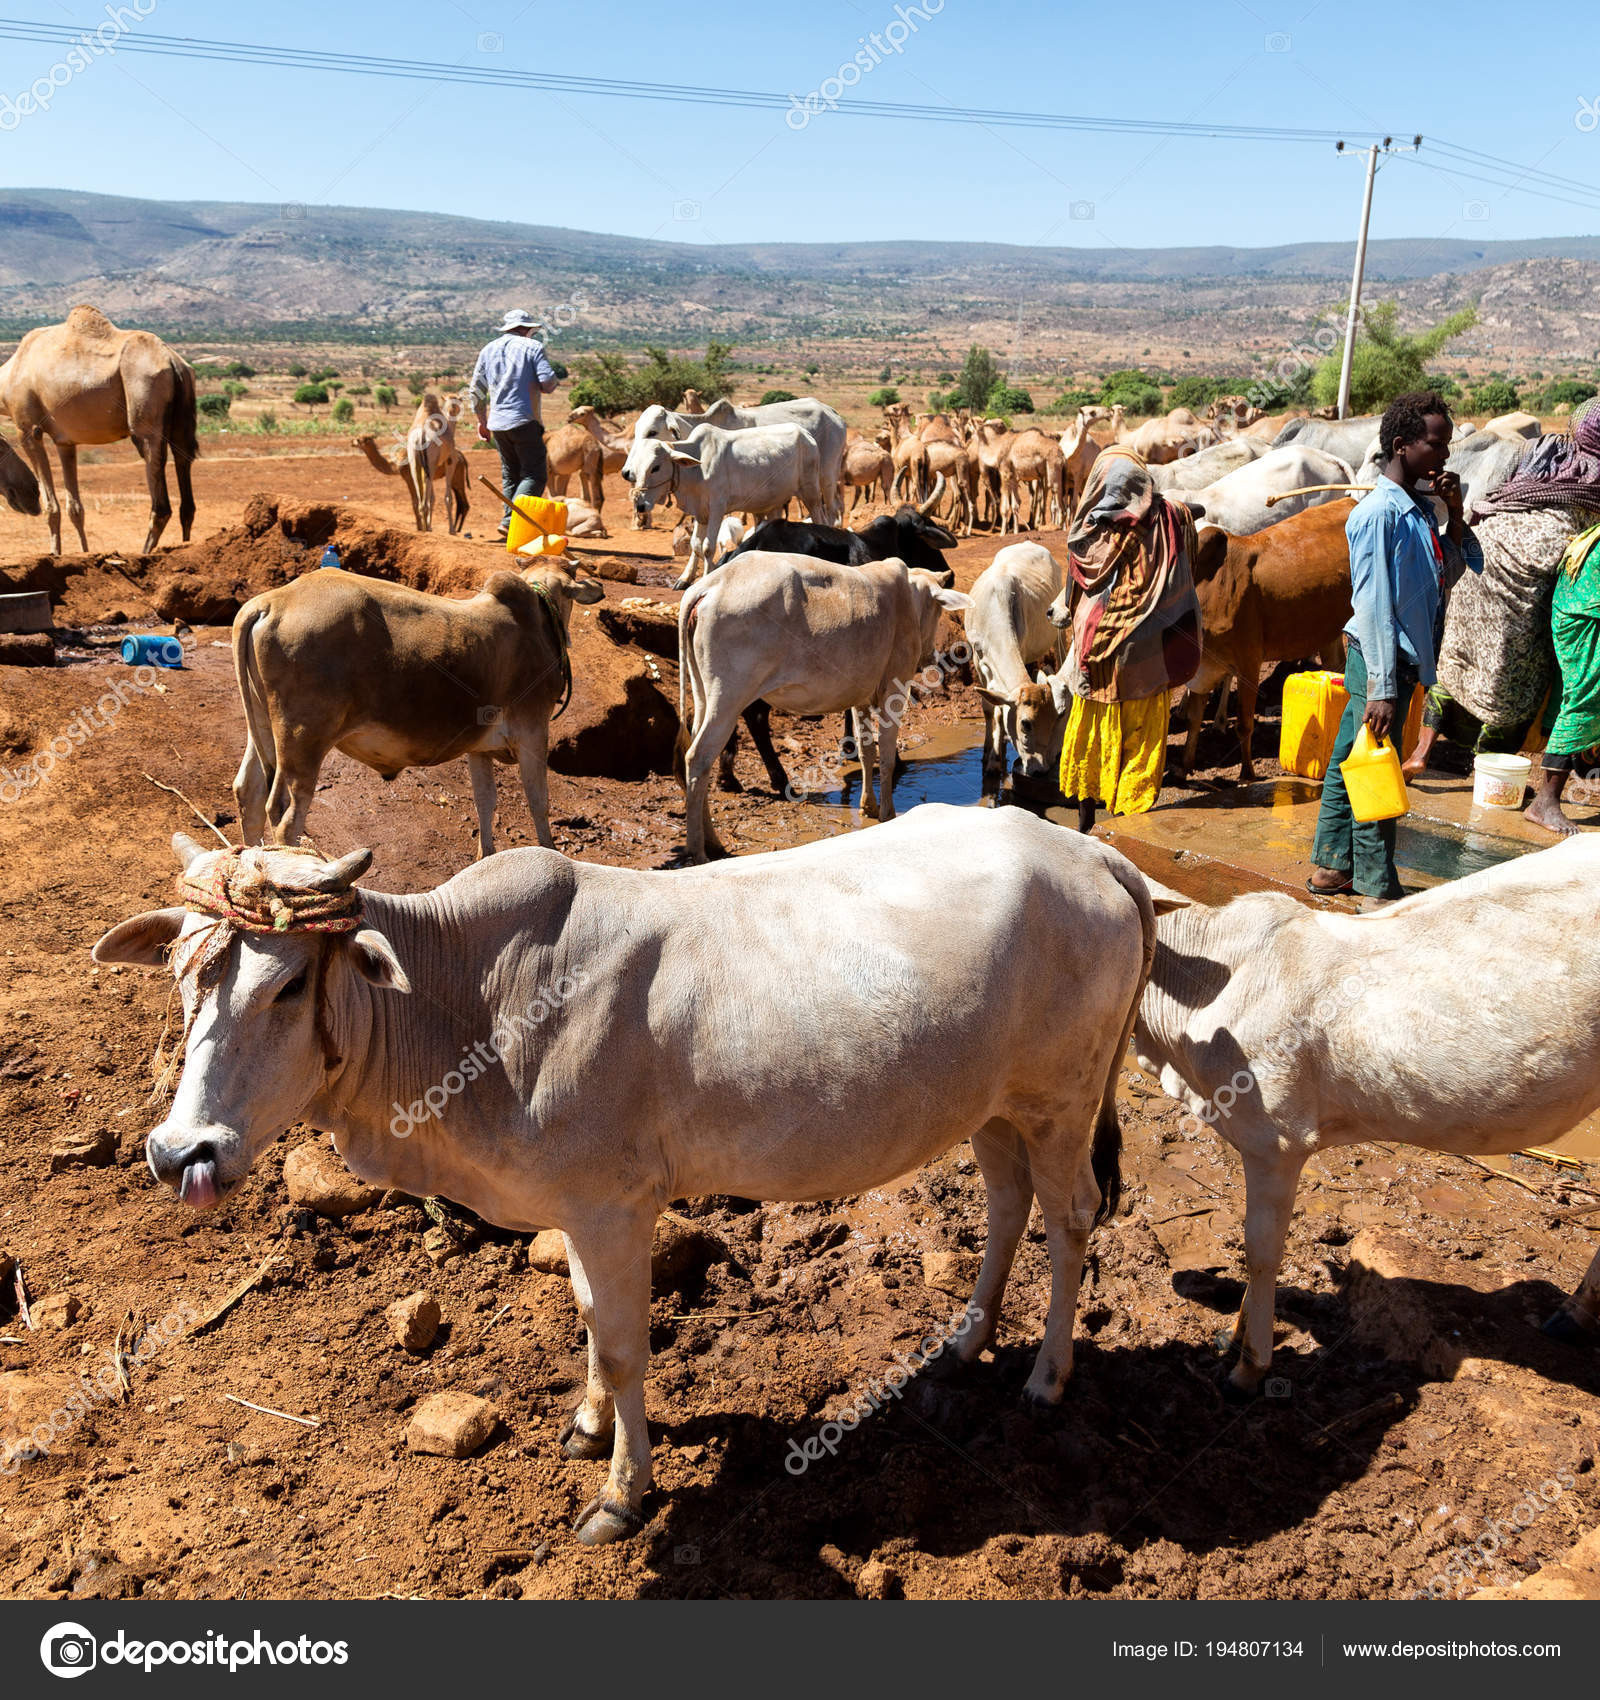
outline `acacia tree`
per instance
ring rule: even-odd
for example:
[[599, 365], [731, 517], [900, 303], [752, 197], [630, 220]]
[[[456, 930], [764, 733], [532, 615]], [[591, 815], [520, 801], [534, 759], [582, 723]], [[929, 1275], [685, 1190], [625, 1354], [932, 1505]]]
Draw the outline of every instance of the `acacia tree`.
[[[1429, 387], [1425, 366], [1449, 342], [1479, 322], [1476, 305], [1462, 309], [1428, 331], [1407, 334], [1398, 329], [1398, 301], [1388, 298], [1360, 311], [1360, 327], [1353, 350], [1349, 405], [1358, 414], [1379, 412], [1400, 394]], [[1337, 403], [1341, 368], [1341, 353], [1332, 353], [1319, 362], [1312, 376], [1312, 392], [1318, 403], [1325, 406]]]

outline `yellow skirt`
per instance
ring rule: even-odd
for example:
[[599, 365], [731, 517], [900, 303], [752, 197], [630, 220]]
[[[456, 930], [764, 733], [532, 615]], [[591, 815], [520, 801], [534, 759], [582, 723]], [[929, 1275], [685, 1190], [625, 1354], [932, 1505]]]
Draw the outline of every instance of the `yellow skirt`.
[[1065, 797], [1101, 802], [1115, 814], [1145, 813], [1156, 803], [1162, 784], [1170, 710], [1170, 693], [1164, 691], [1136, 701], [1104, 703], [1080, 697], [1074, 699], [1064, 737], [1059, 786]]

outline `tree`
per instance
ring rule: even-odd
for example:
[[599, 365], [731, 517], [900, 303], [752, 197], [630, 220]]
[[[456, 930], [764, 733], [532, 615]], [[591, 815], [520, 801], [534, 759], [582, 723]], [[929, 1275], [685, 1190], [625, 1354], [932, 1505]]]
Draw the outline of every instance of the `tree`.
[[314, 383], [322, 383], [340, 376], [337, 368], [325, 367], [310, 373], [310, 381]]
[[1100, 391], [1083, 388], [1073, 388], [1066, 390], [1058, 397], [1047, 405], [1046, 412], [1053, 414], [1075, 414], [1081, 408], [1098, 404], [1100, 400]]
[[[887, 385], [892, 380], [892, 369], [887, 365], [879, 371], [877, 378], [880, 385]], [[953, 374], [947, 376], [944, 381], [953, 382]]]
[[271, 410], [263, 410], [256, 418], [256, 430], [263, 434], [272, 434], [277, 432], [279, 428], [279, 422], [276, 413]]
[[308, 368], [302, 361], [296, 360], [290, 363], [286, 369], [288, 376], [295, 378], [305, 378], [308, 374]]
[[1474, 388], [1469, 395], [1469, 408], [1472, 412], [1493, 415], [1502, 414], [1517, 410], [1521, 404], [1519, 393], [1514, 383], [1497, 379], [1489, 379]]
[[349, 398], [341, 398], [334, 405], [331, 411], [331, 418], [337, 423], [344, 424], [354, 419], [355, 413], [354, 403]]
[[248, 379], [257, 375], [256, 369], [243, 361], [237, 359], [228, 363], [224, 371], [228, 377], [238, 379]]
[[804, 368], [805, 374], [809, 377], [815, 377], [821, 372], [821, 365], [814, 361], [806, 364]]
[[228, 394], [213, 393], [198, 397], [196, 406], [200, 414], [210, 419], [226, 419], [229, 415], [232, 399]]
[[[1426, 367], [1446, 344], [1478, 323], [1476, 306], [1464, 308], [1424, 333], [1404, 333], [1398, 327], [1398, 301], [1388, 298], [1360, 311], [1361, 328], [1353, 349], [1349, 403], [1354, 414], [1378, 413], [1400, 394], [1430, 387]], [[1342, 353], [1331, 353], [1317, 364], [1311, 379], [1312, 395], [1323, 406], [1337, 403]]]
[[1167, 399], [1170, 407], [1186, 407], [1192, 410], [1206, 408], [1224, 392], [1222, 383], [1216, 379], [1200, 376], [1191, 376], [1180, 379], [1173, 387]]
[[292, 399], [295, 404], [309, 407], [314, 411], [316, 405], [328, 403], [329, 395], [325, 386], [317, 383], [304, 383], [295, 390]]
[[708, 402], [731, 391], [731, 344], [709, 342], [703, 360], [671, 356], [663, 348], [647, 347], [643, 366], [633, 366], [620, 353], [599, 353], [578, 363], [579, 376], [568, 396], [570, 406], [589, 405], [607, 417], [657, 404], [676, 409], [686, 389], [696, 389]]
[[[898, 389], [892, 386], [885, 386], [872, 391], [867, 398], [867, 406], [880, 408], [889, 406], [899, 402], [901, 398]], [[941, 410], [941, 406], [935, 406], [930, 397], [930, 406], [934, 406], [935, 411]]]
[[793, 401], [797, 399], [793, 392], [782, 389], [772, 389], [763, 393], [758, 404], [764, 406], [779, 403]]
[[391, 385], [384, 383], [380, 383], [374, 387], [374, 399], [377, 406], [384, 412], [397, 404], [397, 393]]
[[969, 349], [958, 381], [948, 400], [955, 405], [965, 405], [976, 413], [986, 406], [989, 396], [1003, 377], [989, 350], [979, 345], [972, 345]]
[[1538, 411], [1553, 413], [1565, 409], [1573, 409], [1598, 394], [1596, 384], [1583, 380], [1566, 378], [1552, 381], [1536, 399]]
[[224, 383], [223, 388], [224, 394], [231, 400], [250, 393], [244, 383], [231, 379]]
[[1153, 415], [1164, 410], [1161, 389], [1152, 376], [1138, 368], [1115, 370], [1107, 374], [1102, 383], [1100, 402], [1108, 406], [1121, 405], [1129, 415]]
[[987, 410], [990, 414], [1031, 413], [1036, 411], [1031, 395], [1026, 389], [1011, 387], [1002, 381], [996, 385], [987, 398]]
[[426, 392], [426, 382], [420, 375], [413, 373], [408, 375], [406, 382], [410, 394], [415, 398], [419, 398]]

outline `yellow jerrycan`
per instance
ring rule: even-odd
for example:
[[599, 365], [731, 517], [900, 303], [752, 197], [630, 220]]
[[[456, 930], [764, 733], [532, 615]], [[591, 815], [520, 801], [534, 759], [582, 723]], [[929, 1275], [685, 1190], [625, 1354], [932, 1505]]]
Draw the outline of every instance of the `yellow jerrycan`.
[[1329, 671], [1309, 671], [1290, 675], [1284, 682], [1279, 762], [1287, 771], [1318, 781], [1326, 775], [1348, 696], [1341, 674]]
[[568, 506], [564, 501], [550, 498], [522, 496], [516, 499], [511, 515], [506, 542], [507, 552], [552, 555], [565, 554], [567, 547]]
[[1373, 822], [1399, 817], [1408, 812], [1409, 804], [1399, 757], [1390, 739], [1375, 745], [1368, 727], [1363, 721], [1349, 756], [1340, 766], [1354, 818], [1359, 822]]

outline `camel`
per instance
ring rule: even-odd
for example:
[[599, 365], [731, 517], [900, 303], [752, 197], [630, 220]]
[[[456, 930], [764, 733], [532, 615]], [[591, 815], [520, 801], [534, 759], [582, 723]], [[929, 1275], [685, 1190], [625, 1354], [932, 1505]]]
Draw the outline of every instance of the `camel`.
[[705, 411], [705, 405], [699, 390], [692, 388], [688, 388], [683, 391], [678, 410], [682, 414], [698, 414]]
[[38, 480], [24, 460], [4, 438], [0, 438], [0, 493], [14, 510], [32, 517], [38, 516], [42, 512]]
[[1013, 436], [1000, 419], [983, 419], [975, 423], [968, 451], [974, 462], [978, 496], [978, 521], [992, 526], [1000, 525], [1002, 514], [1002, 463]]
[[972, 536], [976, 509], [976, 463], [968, 451], [957, 442], [940, 439], [925, 442], [927, 467], [931, 476], [944, 478], [952, 494], [951, 509], [952, 523], [960, 528], [960, 535]]
[[932, 414], [920, 414], [916, 416], [917, 436], [925, 443], [943, 442], [959, 444], [961, 440], [949, 417], [941, 412]]
[[1029, 485], [1029, 510], [1027, 528], [1034, 531], [1042, 524], [1059, 529], [1063, 522], [1064, 455], [1060, 443], [1046, 432], [1032, 427], [1011, 435], [1000, 463], [1002, 530], [1019, 531], [1019, 484]]
[[891, 453], [894, 467], [891, 491], [912, 503], [921, 500], [929, 481], [926, 445], [912, 428], [910, 410], [902, 403], [894, 403], [884, 409], [884, 414], [895, 440]]
[[841, 517], [847, 517], [863, 499], [870, 505], [874, 486], [879, 489], [882, 500], [887, 507], [891, 499], [891, 487], [895, 469], [893, 457], [887, 446], [858, 436], [847, 442], [841, 473], [841, 490], [850, 490], [850, 506]]
[[603, 511], [603, 454], [599, 442], [583, 425], [569, 422], [546, 436], [549, 493], [556, 497], [565, 497], [571, 477], [577, 475], [583, 500], [598, 512]]
[[1061, 435], [1059, 441], [1064, 463], [1063, 499], [1065, 512], [1069, 522], [1086, 487], [1090, 470], [1102, 448], [1089, 433], [1089, 410], [1081, 408], [1074, 421]]
[[[454, 535], [463, 529], [469, 509], [469, 470], [465, 455], [451, 443], [448, 458], [440, 458], [436, 477], [448, 490], [449, 512], [449, 534]], [[361, 435], [353, 439], [354, 445], [362, 450], [371, 465], [379, 472], [403, 479], [410, 497], [417, 530], [424, 530], [417, 490], [409, 460], [396, 464], [382, 453], [373, 435]]]
[[[601, 473], [620, 473], [623, 464], [633, 444], [633, 436], [617, 434], [605, 425], [591, 405], [579, 405], [570, 411], [567, 424], [581, 426], [599, 444], [602, 458]], [[641, 512], [635, 508], [632, 519], [632, 529], [649, 529], [651, 524], [651, 510]]]
[[36, 328], [24, 336], [12, 356], [0, 368], [0, 410], [17, 425], [21, 448], [41, 488], [55, 556], [61, 554], [61, 515], [45, 447], [46, 438], [56, 445], [70, 520], [86, 553], [87, 543], [77, 469], [77, 448], [132, 439], [145, 467], [152, 514], [143, 552], [153, 552], [172, 514], [166, 481], [166, 454], [172, 450], [179, 496], [179, 517], [183, 540], [189, 542], [195, 509], [190, 468], [198, 453], [195, 379], [191, 367], [158, 338], [147, 332], [118, 330], [97, 308], [78, 304], [63, 324]]

